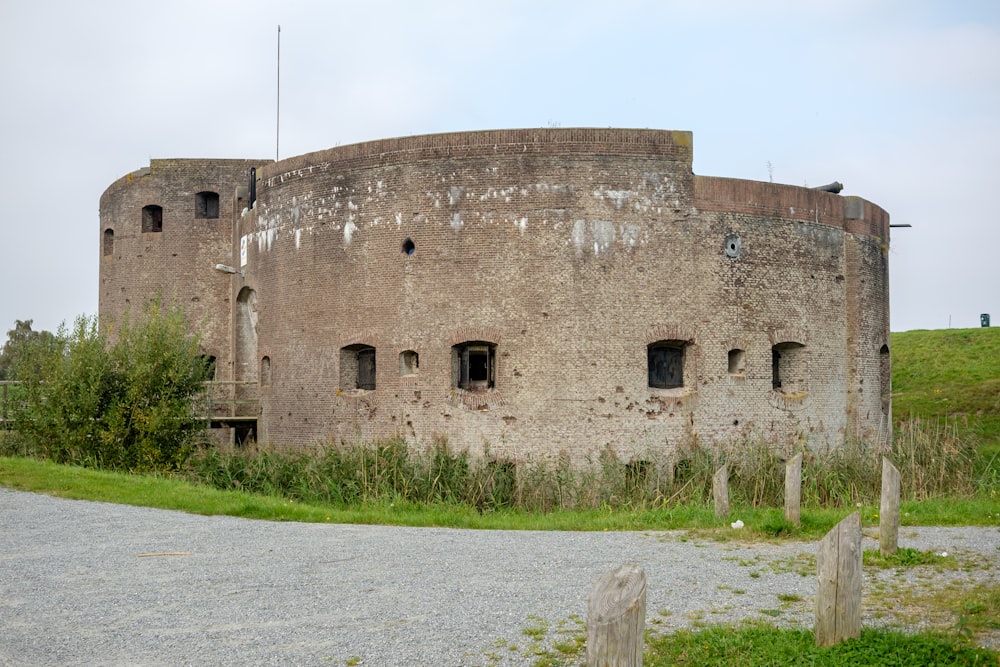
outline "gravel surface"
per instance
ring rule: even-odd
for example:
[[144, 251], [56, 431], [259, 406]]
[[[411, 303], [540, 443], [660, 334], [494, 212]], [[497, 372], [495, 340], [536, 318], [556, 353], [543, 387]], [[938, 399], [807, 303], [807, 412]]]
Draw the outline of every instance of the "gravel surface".
[[[549, 642], [559, 621], [585, 616], [587, 592], [601, 574], [630, 560], [648, 574], [647, 627], [670, 629], [702, 622], [715, 624], [755, 618], [812, 628], [816, 584], [813, 542], [754, 543], [718, 542], [688, 537], [684, 532], [516, 532], [268, 522], [54, 498], [0, 488], [0, 665], [347, 665], [386, 666], [531, 664], [524, 650], [532, 644], [524, 629], [550, 623]], [[866, 575], [866, 592], [894, 585], [940, 586], [949, 579], [968, 586], [994, 577], [1000, 563], [1000, 528], [903, 528], [899, 545], [958, 554], [971, 566], [946, 572], [884, 571]], [[887, 621], [866, 609], [865, 625]], [[878, 548], [870, 538], [864, 548]]]

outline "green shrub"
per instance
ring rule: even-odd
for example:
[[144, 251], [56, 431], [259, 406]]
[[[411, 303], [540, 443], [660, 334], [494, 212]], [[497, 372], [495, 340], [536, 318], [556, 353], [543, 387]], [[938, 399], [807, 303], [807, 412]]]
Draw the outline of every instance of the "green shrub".
[[203, 435], [206, 424], [196, 413], [195, 397], [202, 391], [209, 372], [204, 359], [200, 357], [197, 337], [189, 337], [182, 313], [175, 309], [164, 309], [156, 299], [147, 304], [140, 322], [123, 321], [110, 342], [107, 332], [99, 328], [96, 318], [78, 317], [71, 331], [62, 326], [52, 341], [42, 340], [24, 346], [15, 369], [23, 390], [24, 402], [16, 408], [14, 428], [39, 451], [56, 462], [128, 471], [177, 471], [189, 457], [194, 443]]

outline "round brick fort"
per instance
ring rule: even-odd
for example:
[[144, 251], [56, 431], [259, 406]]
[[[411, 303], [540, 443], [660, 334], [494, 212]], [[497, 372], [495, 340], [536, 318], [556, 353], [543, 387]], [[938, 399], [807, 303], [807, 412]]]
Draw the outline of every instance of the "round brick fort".
[[277, 446], [300, 446], [326, 441], [366, 441], [398, 434], [421, 446], [443, 436], [455, 448], [515, 460], [562, 453], [578, 461], [609, 447], [624, 460], [637, 460], [693, 442], [718, 443], [753, 437], [834, 447], [848, 437], [885, 438], [889, 421], [888, 214], [864, 199], [804, 187], [693, 175], [690, 132], [618, 129], [534, 129], [470, 132], [388, 139], [326, 150], [281, 160], [157, 160], [111, 185], [101, 198], [101, 317], [115, 318], [158, 292], [184, 308], [201, 331], [205, 354], [215, 358], [218, 387], [232, 387], [232, 414], [246, 420], [215, 421]]

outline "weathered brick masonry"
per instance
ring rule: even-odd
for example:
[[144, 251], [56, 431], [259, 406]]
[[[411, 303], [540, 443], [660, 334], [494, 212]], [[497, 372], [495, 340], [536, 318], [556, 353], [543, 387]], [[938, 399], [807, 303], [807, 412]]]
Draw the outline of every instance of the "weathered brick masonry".
[[[258, 380], [260, 440], [291, 447], [326, 440], [368, 440], [399, 433], [420, 444], [442, 434], [455, 446], [517, 459], [566, 451], [577, 461], [609, 445], [625, 460], [672, 448], [695, 437], [704, 442], [728, 441], [752, 432], [779, 441], [803, 437], [816, 445], [837, 445], [847, 434], [881, 438], [888, 419], [888, 214], [868, 201], [800, 187], [693, 175], [691, 133], [616, 129], [541, 129], [459, 133], [384, 140], [331, 149], [279, 161], [160, 160], [112, 185], [101, 199], [102, 249], [112, 229], [114, 248], [101, 262], [101, 315], [117, 317], [158, 289], [182, 304], [205, 331], [206, 353], [218, 357], [220, 379]], [[219, 193], [218, 219], [198, 218], [204, 192]], [[162, 231], [141, 231], [148, 206], [162, 206]], [[256, 201], [247, 186], [249, 166], [256, 166]], [[214, 265], [231, 265], [238, 273], [222, 274]]]

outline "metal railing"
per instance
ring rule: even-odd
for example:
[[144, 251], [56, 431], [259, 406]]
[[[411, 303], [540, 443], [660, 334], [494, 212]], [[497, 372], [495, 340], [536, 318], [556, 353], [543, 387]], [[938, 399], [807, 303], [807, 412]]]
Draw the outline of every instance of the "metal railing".
[[254, 381], [211, 381], [205, 383], [205, 390], [199, 398], [199, 406], [198, 415], [215, 425], [224, 425], [256, 421], [259, 410], [259, 398], [258, 383]]

